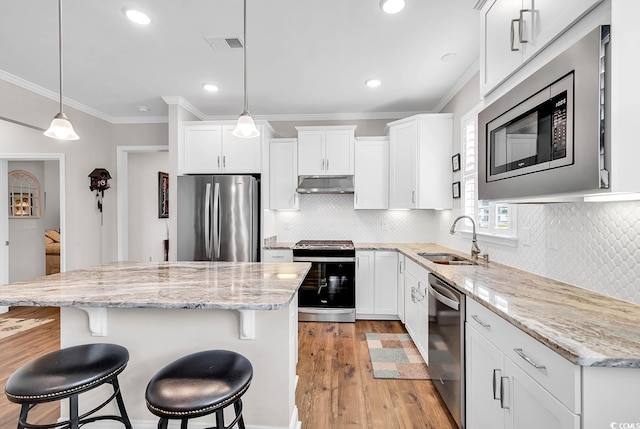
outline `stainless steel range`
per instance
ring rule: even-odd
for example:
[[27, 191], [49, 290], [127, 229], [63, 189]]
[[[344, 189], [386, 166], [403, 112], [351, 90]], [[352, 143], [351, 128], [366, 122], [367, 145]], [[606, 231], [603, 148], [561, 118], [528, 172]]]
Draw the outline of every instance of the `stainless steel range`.
[[310, 262], [312, 266], [299, 290], [299, 321], [308, 321], [355, 322], [355, 247], [352, 241], [331, 241], [301, 240], [293, 248], [293, 262]]

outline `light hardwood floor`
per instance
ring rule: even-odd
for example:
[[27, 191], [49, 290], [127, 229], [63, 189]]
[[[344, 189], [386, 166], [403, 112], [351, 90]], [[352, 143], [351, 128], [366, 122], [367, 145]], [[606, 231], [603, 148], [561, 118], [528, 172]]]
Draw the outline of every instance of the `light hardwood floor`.
[[[299, 360], [297, 370], [299, 377], [296, 393], [296, 400], [303, 429], [340, 429], [344, 428], [389, 429], [456, 429], [455, 423], [449, 415], [430, 381], [422, 380], [392, 380], [374, 379], [364, 334], [368, 332], [405, 332], [400, 322], [374, 321], [358, 321], [354, 323], [299, 322]], [[3, 388], [9, 376], [26, 362], [60, 347], [59, 308], [14, 307], [0, 317], [53, 318], [55, 321], [0, 340], [0, 384]], [[3, 391], [0, 395], [0, 428], [15, 428], [20, 406], [8, 401]], [[59, 406], [55, 403], [39, 405], [32, 413], [33, 423], [53, 423], [59, 414]]]
[[430, 380], [402, 380], [374, 379], [364, 334], [369, 332], [388, 333], [406, 332], [399, 321], [358, 321], [353, 323], [299, 322], [299, 359], [297, 370], [299, 377], [296, 393], [296, 400], [303, 429], [381, 428], [388, 429], [414, 428], [427, 429], [457, 429], [456, 425], [438, 395]]
[[[8, 313], [0, 314], [0, 318], [39, 318], [54, 319], [54, 321], [11, 336], [0, 340], [0, 385], [3, 389], [0, 393], [0, 428], [16, 428], [20, 406], [7, 400], [4, 390], [5, 383], [11, 374], [22, 365], [37, 357], [60, 348], [59, 308], [45, 307], [12, 307]], [[38, 405], [28, 416], [31, 423], [54, 423], [59, 415], [59, 405], [55, 403]]]

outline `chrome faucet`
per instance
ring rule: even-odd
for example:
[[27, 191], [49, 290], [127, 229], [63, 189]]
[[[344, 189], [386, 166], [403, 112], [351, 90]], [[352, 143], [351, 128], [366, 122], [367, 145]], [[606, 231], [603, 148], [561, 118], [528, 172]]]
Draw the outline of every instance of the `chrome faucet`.
[[477, 244], [476, 228], [474, 219], [467, 215], [463, 215], [457, 217], [454, 221], [449, 231], [452, 236], [455, 232], [455, 227], [458, 221], [464, 218], [471, 220], [473, 230], [472, 231], [472, 237], [471, 256], [473, 261], [477, 261], [478, 257], [481, 252]]

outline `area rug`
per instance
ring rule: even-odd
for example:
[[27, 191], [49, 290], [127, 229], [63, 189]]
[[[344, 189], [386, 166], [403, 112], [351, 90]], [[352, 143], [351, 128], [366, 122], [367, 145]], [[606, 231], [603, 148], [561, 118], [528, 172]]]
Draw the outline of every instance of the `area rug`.
[[427, 366], [421, 356], [418, 350], [408, 334], [384, 333], [365, 333], [372, 365], [374, 378], [395, 379], [430, 379]]
[[53, 319], [31, 319], [9, 318], [0, 319], [0, 340], [10, 336], [53, 321]]

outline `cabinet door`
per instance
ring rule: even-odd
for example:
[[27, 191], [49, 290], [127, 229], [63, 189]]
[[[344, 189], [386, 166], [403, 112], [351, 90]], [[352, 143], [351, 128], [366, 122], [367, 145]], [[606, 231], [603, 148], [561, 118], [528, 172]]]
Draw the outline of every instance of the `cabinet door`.
[[417, 326], [417, 307], [418, 307], [416, 299], [418, 287], [418, 279], [405, 270], [405, 306], [404, 310], [405, 314], [405, 327], [415, 343], [417, 343], [417, 336], [414, 330]]
[[374, 251], [358, 251], [356, 254], [356, 314], [369, 315], [374, 314]]
[[270, 185], [269, 205], [271, 210], [284, 209], [298, 209], [298, 198], [296, 190], [297, 186], [297, 141], [293, 139], [282, 140], [274, 139], [270, 141], [270, 167], [269, 171]]
[[484, 43], [484, 49], [481, 54], [481, 68], [480, 72], [481, 86], [481, 91], [484, 95], [519, 67], [523, 60], [522, 45], [519, 41], [519, 23], [512, 20], [519, 18], [523, 3], [519, 0], [489, 0], [483, 8], [481, 14], [482, 18], [481, 25], [482, 38]]
[[509, 376], [510, 382], [508, 395], [509, 399], [508, 404], [510, 412], [507, 416], [506, 429], [580, 429], [580, 417], [569, 410], [509, 359], [505, 357], [505, 371]]
[[325, 174], [330, 175], [354, 175], [354, 133], [350, 130], [327, 130], [325, 136]]
[[222, 126], [194, 126], [184, 128], [184, 149], [183, 153], [184, 159], [183, 173], [188, 174], [205, 174], [222, 172], [222, 156], [221, 152], [222, 144]]
[[403, 324], [405, 321], [405, 256], [401, 254], [398, 254], [398, 260], [397, 283], [397, 296], [398, 316]]
[[325, 133], [322, 131], [300, 131], [298, 134], [298, 175], [325, 175], [325, 170], [324, 147]]
[[415, 208], [417, 195], [417, 177], [416, 173], [417, 165], [417, 154], [418, 126], [416, 122], [410, 122], [395, 126], [390, 129], [390, 153], [389, 176], [389, 209]]
[[375, 281], [374, 292], [374, 312], [378, 315], [397, 315], [397, 264], [397, 252], [391, 251], [375, 251], [374, 277]]
[[293, 253], [291, 249], [264, 249], [264, 262], [293, 262]]
[[253, 138], [243, 138], [237, 137], [232, 134], [235, 126], [231, 125], [225, 125], [223, 130], [222, 167], [225, 173], [261, 173], [261, 136]]
[[417, 305], [417, 325], [414, 330], [416, 333], [417, 338], [416, 345], [426, 363], [429, 364], [428, 344], [429, 338], [429, 304], [427, 284], [419, 281], [419, 290], [420, 292], [417, 297], [418, 302]]
[[389, 167], [389, 144], [388, 140], [380, 140], [364, 141], [358, 140], [355, 145], [355, 175], [354, 209], [388, 209]]
[[[466, 429], [504, 429], [505, 411], [501, 407], [500, 396], [502, 392], [506, 394], [505, 385], [501, 392], [501, 381], [508, 382], [508, 378], [502, 379], [506, 375], [503, 370], [504, 362], [503, 353], [467, 323], [466, 328], [465, 353], [466, 365]], [[508, 406], [505, 401], [504, 405]]]

